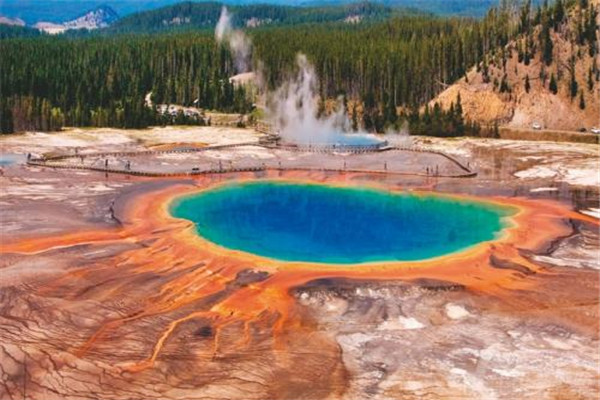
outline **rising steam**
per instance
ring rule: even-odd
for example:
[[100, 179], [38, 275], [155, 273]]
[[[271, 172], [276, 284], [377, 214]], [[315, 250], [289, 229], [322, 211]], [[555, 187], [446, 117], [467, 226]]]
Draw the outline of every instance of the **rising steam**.
[[250, 60], [252, 45], [250, 39], [240, 30], [233, 29], [231, 21], [231, 15], [225, 6], [223, 6], [220, 17], [215, 30], [215, 37], [218, 43], [227, 42], [232, 52], [237, 73], [249, 72], [250, 68]]
[[[340, 101], [335, 112], [326, 116], [318, 117], [318, 82], [315, 70], [304, 54], [298, 54], [297, 59], [299, 70], [296, 78], [285, 83], [273, 94], [270, 100], [271, 106], [269, 110], [272, 122], [284, 141], [302, 144], [325, 144], [348, 143], [350, 129], [351, 125], [345, 109]], [[365, 135], [352, 135], [352, 141], [357, 142]]]
[[[351, 123], [342, 102], [338, 101], [338, 106], [335, 112], [329, 115], [319, 116], [318, 79], [314, 68], [303, 54], [297, 54], [298, 73], [296, 77], [288, 81], [268, 96], [268, 115], [270, 122], [285, 142], [307, 145], [313, 144], [317, 145], [332, 144], [372, 145], [380, 140], [373, 135], [368, 134], [363, 131], [349, 135], [351, 131]], [[237, 74], [250, 71], [252, 42], [241, 30], [232, 29], [232, 17], [224, 5], [215, 30], [215, 37], [218, 43], [227, 42], [233, 54]], [[255, 60], [259, 70], [254, 74], [254, 83], [261, 92], [266, 92], [266, 87], [262, 82], [261, 64], [260, 60]]]

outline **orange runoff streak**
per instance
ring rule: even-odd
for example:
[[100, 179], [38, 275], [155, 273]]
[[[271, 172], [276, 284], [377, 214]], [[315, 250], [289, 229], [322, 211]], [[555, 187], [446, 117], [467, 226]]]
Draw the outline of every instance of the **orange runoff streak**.
[[[454, 282], [476, 292], [499, 295], [508, 290], [521, 290], [535, 285], [535, 280], [516, 276], [516, 271], [494, 268], [490, 264], [490, 256], [516, 263], [538, 273], [552, 274], [520, 256], [520, 250], [538, 251], [552, 239], [570, 234], [571, 229], [564, 221], [572, 218], [600, 226], [599, 220], [575, 212], [556, 202], [513, 198], [496, 197], [482, 198], [473, 196], [437, 194], [454, 198], [488, 202], [516, 208], [517, 212], [510, 218], [511, 224], [499, 239], [478, 244], [463, 251], [427, 260], [406, 262], [381, 262], [352, 265], [339, 265], [281, 261], [223, 248], [198, 236], [191, 222], [172, 217], [169, 212], [169, 204], [179, 196], [193, 193], [199, 189], [193, 186], [175, 185], [167, 189], [137, 197], [125, 209], [124, 227], [120, 228], [71, 233], [59, 236], [15, 240], [0, 244], [0, 253], [36, 254], [83, 244], [102, 244], [125, 241], [136, 243], [154, 239], [149, 247], [131, 250], [117, 256], [114, 264], [122, 269], [124, 280], [144, 272], [163, 274], [175, 271], [186, 272], [164, 283], [159, 291], [147, 301], [141, 312], [104, 322], [76, 354], [82, 358], [109, 331], [134, 320], [152, 315], [165, 314], [221, 291], [234, 282], [241, 271], [250, 269], [269, 272], [269, 279], [232, 290], [226, 297], [206, 310], [197, 310], [170, 321], [156, 340], [151, 353], [143, 360], [124, 367], [131, 371], [140, 371], [153, 366], [168, 340], [182, 323], [198, 318], [210, 319], [216, 328], [214, 349], [215, 355], [219, 350], [220, 332], [223, 327], [235, 321], [243, 322], [244, 336], [238, 345], [247, 347], [251, 341], [250, 324], [259, 322], [266, 312], [279, 316], [272, 331], [275, 338], [287, 330], [294, 330], [298, 322], [293, 312], [294, 300], [290, 294], [291, 290], [312, 280], [323, 278], [347, 278], [377, 280], [410, 280], [426, 278]], [[329, 176], [313, 172], [292, 171], [284, 173], [278, 172], [272, 179], [299, 182], [316, 182], [340, 186], [351, 186], [352, 173]], [[203, 190], [218, 186], [209, 177], [196, 180]], [[369, 186], [395, 191], [402, 190], [371, 182]], [[254, 179], [253, 175], [237, 174], [238, 181]], [[413, 191], [418, 194], [430, 192]], [[204, 263], [195, 269], [199, 262]]]

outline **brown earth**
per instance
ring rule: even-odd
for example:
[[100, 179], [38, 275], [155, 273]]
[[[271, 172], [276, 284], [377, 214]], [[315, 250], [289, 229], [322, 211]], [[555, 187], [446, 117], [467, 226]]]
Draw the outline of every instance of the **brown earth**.
[[[584, 127], [588, 131], [593, 127], [600, 126], [600, 84], [595, 79], [592, 89], [588, 88], [588, 73], [594, 62], [594, 58], [590, 57], [587, 46], [580, 46], [572, 41], [574, 19], [570, 18], [559, 32], [551, 32], [554, 45], [553, 62], [551, 66], [545, 66], [541, 58], [541, 51], [538, 49], [530, 64], [526, 65], [518, 60], [517, 45], [523, 38], [508, 44], [505, 49], [508, 54], [506, 68], [502, 67], [499, 56], [496, 63], [491, 62], [489, 68], [489, 81], [485, 82], [482, 73], [474, 68], [467, 73], [467, 77], [461, 79], [439, 94], [429, 105], [433, 106], [436, 102], [446, 109], [455, 101], [460, 93], [465, 118], [486, 125], [498, 124], [516, 128], [530, 128], [535, 123], [540, 124], [544, 129], [567, 130], [579, 130]], [[572, 54], [579, 55], [575, 63], [575, 74], [579, 89], [584, 91], [585, 109], [580, 109], [579, 94], [572, 99], [569, 93], [569, 61]], [[551, 73], [558, 77], [558, 94], [553, 94], [548, 88]], [[499, 83], [505, 74], [512, 93], [499, 93]], [[531, 88], [528, 93], [525, 89], [525, 76], [529, 76]], [[540, 74], [544, 70], [546, 74], [547, 79], [540, 79]], [[592, 6], [598, 7], [598, 1], [592, 1]], [[538, 39], [536, 30], [533, 37]], [[498, 86], [494, 87], [495, 79]]]
[[[297, 171], [207, 175], [193, 179], [153, 179], [95, 172], [28, 166], [18, 161], [3, 167], [0, 187], [0, 399], [53, 400], [116, 399], [274, 399], [314, 400], [463, 399], [598, 399], [598, 319], [598, 219], [597, 146], [466, 138], [454, 139], [416, 138], [419, 145], [450, 152], [475, 164], [478, 177], [462, 178]], [[281, 262], [213, 246], [192, 232], [190, 223], [170, 217], [166, 206], [172, 197], [232, 182], [260, 179], [282, 179], [379, 188], [388, 190], [435, 191], [443, 195], [513, 204], [521, 210], [504, 237], [439, 259], [404, 264], [390, 263], [355, 266], [331, 266]], [[1, 137], [3, 154], [56, 152], [67, 146], [77, 146], [82, 153], [106, 150], [110, 139], [114, 151], [171, 143], [226, 143], [253, 139], [253, 132], [231, 129], [198, 127], [139, 131], [94, 130]]]

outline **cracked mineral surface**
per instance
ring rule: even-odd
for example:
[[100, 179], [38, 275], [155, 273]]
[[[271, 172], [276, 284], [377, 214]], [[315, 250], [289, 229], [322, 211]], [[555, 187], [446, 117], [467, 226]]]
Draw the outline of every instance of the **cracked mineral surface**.
[[[221, 128], [172, 129], [143, 131], [75, 130], [51, 135], [33, 134], [0, 138], [3, 158], [0, 199], [0, 399], [135, 399], [596, 399], [600, 395], [599, 300], [598, 146], [497, 140], [415, 138], [420, 145], [457, 155], [479, 173], [475, 178], [449, 178], [414, 175], [434, 161], [429, 156], [389, 152], [362, 156], [306, 154], [248, 146], [203, 154], [165, 154], [131, 159], [147, 168], [183, 169], [220, 159], [235, 162], [283, 162], [293, 166], [349, 163], [375, 169], [385, 161], [407, 174], [336, 173], [297, 169], [165, 178], [148, 178], [92, 171], [26, 166], [25, 155], [70, 152], [134, 151], [169, 147], [259, 141], [250, 131]], [[351, 266], [287, 263], [220, 248], [195, 235], [189, 222], [172, 218], [166, 210], [172, 198], [229, 182], [259, 179], [278, 179], [401, 190], [430, 191], [508, 204], [520, 208], [513, 227], [501, 238], [449, 256], [413, 263], [382, 263]]]

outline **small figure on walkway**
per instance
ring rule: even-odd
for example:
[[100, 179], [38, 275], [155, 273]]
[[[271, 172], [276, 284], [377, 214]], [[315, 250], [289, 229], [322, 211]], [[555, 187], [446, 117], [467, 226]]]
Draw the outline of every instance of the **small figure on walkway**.
[[430, 173], [429, 169], [429, 166], [426, 167], [426, 173], [428, 177]]
[[223, 161], [219, 160], [219, 171], [222, 171], [222, 162]]
[[105, 169], [108, 169], [108, 165], [109, 163], [108, 159], [105, 159], [105, 163], [104, 163], [105, 165]]
[[79, 151], [78, 147], [75, 147], [75, 155], [78, 155], [78, 151]]
[[281, 161], [278, 161], [278, 166], [280, 170], [282, 166]]
[[80, 156], [81, 164], [85, 163], [84, 162], [84, 157], [82, 156]]
[[131, 170], [131, 161], [128, 160], [126, 163], [126, 168], [127, 170]]
[[384, 170], [387, 171], [387, 162], [384, 162]]
[[435, 175], [438, 176], [439, 176], [439, 169], [437, 164], [436, 166]]
[[27, 161], [30, 161], [32, 157], [31, 153], [28, 153], [27, 156]]

